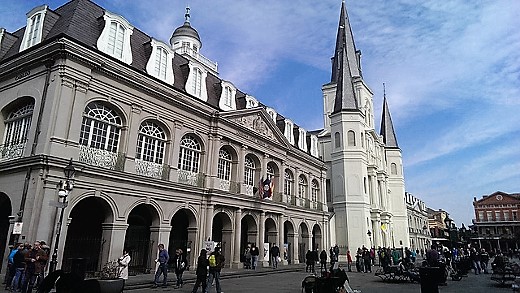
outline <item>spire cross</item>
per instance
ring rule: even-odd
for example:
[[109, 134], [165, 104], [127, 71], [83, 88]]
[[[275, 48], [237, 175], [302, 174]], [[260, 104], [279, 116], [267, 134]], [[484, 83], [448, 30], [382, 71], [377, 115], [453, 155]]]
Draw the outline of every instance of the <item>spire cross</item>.
[[185, 18], [185, 22], [188, 23], [190, 22], [190, 9], [188, 5], [186, 8]]

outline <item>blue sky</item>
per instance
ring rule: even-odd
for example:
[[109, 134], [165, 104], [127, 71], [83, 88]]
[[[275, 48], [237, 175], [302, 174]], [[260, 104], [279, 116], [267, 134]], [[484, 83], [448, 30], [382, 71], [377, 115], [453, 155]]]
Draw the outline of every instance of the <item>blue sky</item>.
[[[520, 28], [520, 1], [512, 0], [451, 1], [425, 0], [420, 1], [408, 0], [346, 0], [347, 7], [357, 48], [362, 51], [362, 67], [365, 81], [374, 93], [377, 126], [380, 120], [382, 100], [382, 82], [386, 83], [387, 96], [399, 145], [403, 152], [406, 186], [407, 191], [422, 199], [430, 208], [447, 210], [458, 223], [469, 224], [474, 217], [472, 205], [473, 198], [499, 191], [520, 193]], [[292, 1], [260, 0], [155, 0], [139, 1], [117, 0], [95, 0], [99, 5], [126, 18], [136, 27], [155, 38], [168, 42], [173, 30], [183, 23], [186, 3], [191, 6], [191, 24], [200, 34], [203, 44], [201, 53], [219, 64], [220, 76], [308, 130], [323, 128], [321, 85], [330, 81], [331, 59], [334, 50], [341, 0], [296, 0]], [[35, 0], [15, 1], [0, 0], [0, 26], [11, 32], [25, 25], [25, 14], [38, 5], [47, 4], [54, 10], [66, 0]]]

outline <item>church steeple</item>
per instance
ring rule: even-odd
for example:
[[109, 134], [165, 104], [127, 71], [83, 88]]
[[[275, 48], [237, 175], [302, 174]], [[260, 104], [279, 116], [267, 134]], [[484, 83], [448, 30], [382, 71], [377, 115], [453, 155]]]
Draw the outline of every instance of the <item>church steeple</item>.
[[386, 91], [384, 88], [384, 92], [383, 109], [381, 123], [380, 134], [383, 138], [384, 144], [385, 142], [386, 147], [391, 148], [399, 148], [396, 137], [391, 117], [386, 97]]
[[355, 96], [353, 82], [355, 78], [361, 78], [361, 73], [359, 61], [360, 52], [356, 51], [353, 36], [345, 6], [345, 1], [342, 2], [336, 42], [335, 53], [333, 58], [331, 82], [337, 84], [333, 113], [336, 113], [342, 110], [358, 110], [359, 108], [358, 102]]

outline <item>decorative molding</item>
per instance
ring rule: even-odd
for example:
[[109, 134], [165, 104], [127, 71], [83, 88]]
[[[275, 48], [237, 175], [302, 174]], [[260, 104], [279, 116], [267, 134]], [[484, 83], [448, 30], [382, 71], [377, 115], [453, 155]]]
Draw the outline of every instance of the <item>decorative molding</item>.
[[270, 139], [275, 139], [275, 137], [272, 131], [269, 127], [268, 125], [259, 114], [255, 116], [245, 116], [236, 118], [231, 121], [233, 121], [249, 129], [253, 129], [257, 133]]

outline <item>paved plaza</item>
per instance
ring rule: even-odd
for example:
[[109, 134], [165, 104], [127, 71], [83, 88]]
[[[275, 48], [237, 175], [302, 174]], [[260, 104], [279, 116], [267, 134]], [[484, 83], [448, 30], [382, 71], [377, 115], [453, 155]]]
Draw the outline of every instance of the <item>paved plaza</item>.
[[[222, 289], [225, 293], [262, 292], [301, 293], [301, 281], [309, 274], [305, 272], [305, 265], [298, 265], [282, 266], [278, 269], [266, 268], [260, 268], [256, 271], [241, 269], [224, 269], [222, 273]], [[386, 283], [374, 274], [377, 265], [371, 273], [362, 273], [352, 272], [348, 274], [352, 288], [359, 290], [363, 293], [390, 293], [395, 292], [404, 293], [421, 292], [421, 285], [417, 283]], [[464, 292], [478, 293], [501, 292], [512, 292], [511, 287], [498, 287], [495, 282], [490, 279], [490, 274], [475, 275], [471, 273], [460, 281], [454, 281], [448, 280], [447, 286], [440, 286], [438, 291], [447, 293]], [[187, 271], [184, 275], [185, 285], [178, 289], [174, 289], [175, 273], [169, 273], [169, 287], [151, 289], [153, 274], [133, 276], [129, 278], [125, 292], [171, 292], [186, 293], [191, 292], [195, 278], [194, 271]], [[1, 286], [0, 293], [8, 292]], [[214, 286], [210, 292], [215, 292]]]

